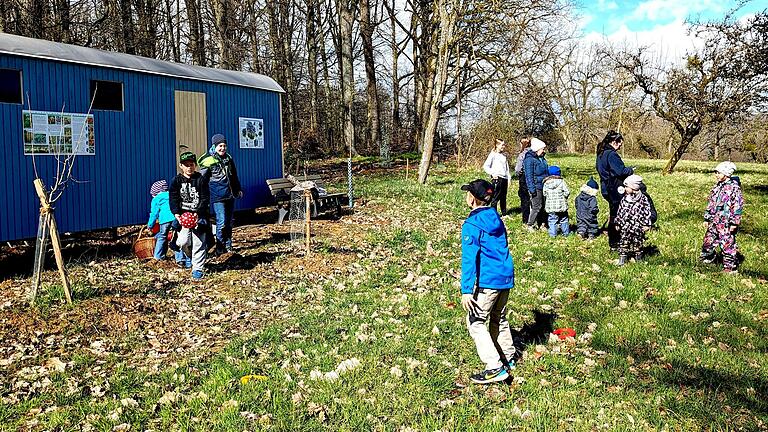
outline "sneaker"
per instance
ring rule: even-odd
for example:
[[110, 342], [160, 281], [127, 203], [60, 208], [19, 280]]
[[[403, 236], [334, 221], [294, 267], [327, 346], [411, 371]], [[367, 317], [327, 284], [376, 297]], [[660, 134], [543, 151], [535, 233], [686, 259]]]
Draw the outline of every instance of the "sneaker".
[[472, 375], [470, 378], [471, 381], [478, 384], [485, 384], [502, 381], [508, 378], [509, 374], [504, 366], [500, 366], [500, 367], [493, 369], [486, 370], [482, 372]]
[[716, 255], [712, 254], [713, 255], [701, 255], [699, 258], [700, 262], [704, 263], [705, 264], [710, 264], [714, 263], [716, 259]]
[[204, 275], [204, 273], [203, 272], [199, 270], [196, 270], [192, 272], [192, 278], [198, 280], [202, 279]]
[[511, 376], [513, 370], [516, 368], [516, 364], [514, 360], [509, 360], [505, 366], [506, 369], [509, 375]]
[[536, 227], [532, 225], [526, 224], [526, 229], [530, 232], [534, 232], [536, 231]]

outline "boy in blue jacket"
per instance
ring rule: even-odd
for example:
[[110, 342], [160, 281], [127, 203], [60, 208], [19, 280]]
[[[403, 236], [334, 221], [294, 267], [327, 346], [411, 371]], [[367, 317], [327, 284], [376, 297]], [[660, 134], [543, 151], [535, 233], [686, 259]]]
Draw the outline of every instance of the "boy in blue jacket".
[[510, 290], [514, 285], [513, 261], [508, 248], [506, 229], [497, 212], [488, 205], [493, 194], [493, 187], [488, 181], [477, 179], [461, 187], [466, 193], [466, 203], [472, 210], [462, 226], [462, 257], [461, 300], [462, 306], [467, 313], [467, 324], [469, 332], [475, 343], [479, 357], [485, 364], [485, 370], [469, 377], [473, 382], [481, 384], [502, 381], [508, 378], [514, 365], [512, 358], [515, 352], [512, 336], [507, 318], [506, 306]]

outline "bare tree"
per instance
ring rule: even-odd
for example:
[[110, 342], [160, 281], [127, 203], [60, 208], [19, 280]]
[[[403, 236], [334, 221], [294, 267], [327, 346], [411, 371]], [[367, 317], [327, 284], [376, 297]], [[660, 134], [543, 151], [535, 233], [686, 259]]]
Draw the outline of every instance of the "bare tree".
[[[629, 72], [642, 92], [651, 98], [651, 103], [657, 115], [672, 124], [679, 136], [679, 142], [674, 146], [669, 160], [663, 171], [667, 174], [672, 173], [676, 165], [705, 127], [737, 119], [757, 104], [766, 89], [765, 79], [766, 71], [744, 63], [749, 58], [762, 58], [762, 52], [753, 50], [754, 43], [759, 41], [760, 33], [753, 32], [755, 19], [744, 24], [733, 22], [728, 17], [717, 26], [701, 28], [697, 35], [706, 39], [704, 46], [696, 52], [689, 54], [684, 65], [665, 69], [653, 65], [648, 61], [642, 48], [632, 53], [622, 53], [618, 60], [619, 67]], [[735, 43], [734, 38], [743, 42]]]
[[351, 155], [356, 155], [355, 142], [355, 131], [353, 118], [354, 100], [355, 91], [354, 86], [352, 41], [352, 29], [354, 20], [355, 6], [355, 2], [351, 0], [336, 0], [339, 24], [340, 54], [340, 62], [343, 102], [342, 106], [343, 130], [343, 136], [345, 145]]
[[373, 148], [377, 147], [382, 148], [380, 141], [380, 117], [379, 100], [374, 55], [373, 36], [375, 25], [372, 21], [371, 13], [370, 0], [360, 0], [359, 5], [360, 9], [359, 18], [365, 68], [367, 83], [366, 89], [367, 101], [367, 117], [368, 147]]

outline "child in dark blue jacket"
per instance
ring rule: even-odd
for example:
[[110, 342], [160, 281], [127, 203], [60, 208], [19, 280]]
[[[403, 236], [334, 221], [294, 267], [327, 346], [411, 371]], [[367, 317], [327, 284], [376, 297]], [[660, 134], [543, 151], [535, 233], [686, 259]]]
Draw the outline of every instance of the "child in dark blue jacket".
[[462, 186], [462, 190], [467, 191], [466, 203], [472, 210], [462, 226], [462, 275], [461, 280], [462, 306], [467, 313], [467, 324], [470, 335], [475, 342], [478, 354], [485, 365], [485, 370], [470, 377], [473, 382], [482, 384], [506, 380], [510, 375], [510, 369], [514, 368], [515, 347], [507, 318], [506, 306], [510, 290], [514, 285], [514, 275], [513, 260], [508, 247], [506, 229], [497, 212], [488, 205], [493, 194], [493, 186], [487, 181], [479, 179]]

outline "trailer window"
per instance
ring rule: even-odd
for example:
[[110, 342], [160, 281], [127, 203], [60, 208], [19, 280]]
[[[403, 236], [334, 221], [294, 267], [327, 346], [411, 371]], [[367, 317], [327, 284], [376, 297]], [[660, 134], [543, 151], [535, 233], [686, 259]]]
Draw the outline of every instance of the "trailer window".
[[123, 86], [122, 82], [91, 80], [90, 87], [90, 97], [93, 102], [92, 108], [95, 110], [100, 110], [123, 111]]
[[23, 103], [22, 78], [22, 74], [20, 70], [4, 69], [0, 69], [0, 103], [6, 103], [21, 104]]

